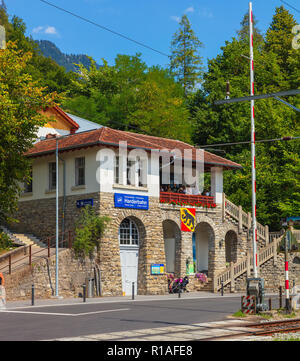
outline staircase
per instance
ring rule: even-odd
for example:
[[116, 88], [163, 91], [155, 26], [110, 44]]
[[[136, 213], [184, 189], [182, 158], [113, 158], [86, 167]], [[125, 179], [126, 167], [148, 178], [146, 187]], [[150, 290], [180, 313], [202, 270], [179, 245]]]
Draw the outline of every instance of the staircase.
[[[272, 258], [277, 259], [277, 248], [283, 235], [283, 232], [269, 232], [268, 226], [264, 226], [257, 222], [257, 232], [258, 244], [259, 246], [257, 252], [257, 265], [260, 266]], [[226, 269], [215, 277], [213, 281], [213, 291], [218, 292], [223, 287], [230, 284], [232, 291], [234, 288], [234, 284], [236, 279], [245, 273], [250, 276], [253, 265], [253, 258], [249, 252], [249, 254], [235, 263], [232, 262]], [[241, 206], [236, 206], [226, 198], [225, 194], [223, 194], [223, 200], [222, 215], [223, 221], [227, 220], [237, 226], [239, 233], [247, 232], [249, 238], [252, 225], [252, 219], [251, 214], [243, 211]]]
[[39, 239], [34, 236], [30, 234], [22, 234], [14, 233], [7, 229], [6, 227], [2, 226], [0, 228], [2, 229], [4, 233], [6, 233], [15, 244], [22, 246], [33, 246], [43, 248], [45, 248], [45, 244], [39, 240]]

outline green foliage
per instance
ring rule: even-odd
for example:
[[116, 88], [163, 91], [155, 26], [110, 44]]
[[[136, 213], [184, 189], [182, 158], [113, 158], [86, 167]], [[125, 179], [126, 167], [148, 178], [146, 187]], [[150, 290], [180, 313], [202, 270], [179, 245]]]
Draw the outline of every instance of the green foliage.
[[6, 220], [15, 211], [20, 190], [20, 185], [30, 174], [30, 162], [24, 155], [32, 146], [35, 140], [38, 127], [43, 126], [46, 120], [39, 112], [41, 108], [54, 105], [54, 99], [58, 97], [56, 93], [45, 94], [45, 88], [39, 87], [37, 83], [33, 81], [31, 76], [25, 72], [26, 66], [31, 57], [30, 53], [24, 53], [16, 48], [15, 44], [8, 42], [6, 50], [0, 50], [0, 160], [0, 223]]
[[100, 240], [109, 221], [109, 217], [100, 217], [91, 206], [87, 206], [82, 209], [81, 214], [79, 218], [76, 223], [75, 234], [75, 240], [73, 244], [73, 248], [77, 257], [82, 257], [89, 256], [92, 258], [95, 248], [98, 250]]
[[92, 121], [118, 129], [146, 133], [151, 135], [190, 141], [191, 131], [191, 123], [182, 88], [174, 79], [168, 70], [157, 67], [148, 68], [141, 59], [139, 53], [134, 56], [118, 55], [113, 66], [109, 66], [105, 60], [99, 69], [93, 60], [89, 69], [80, 64], [79, 69], [80, 76], [73, 84], [71, 92], [73, 96], [64, 102], [63, 107], [70, 112], [82, 117], [86, 117]]
[[12, 241], [11, 240], [7, 234], [3, 232], [0, 232], [0, 250], [4, 250], [12, 247], [13, 245]]
[[[226, 143], [247, 141], [251, 140], [250, 125], [250, 102], [245, 102], [215, 106], [214, 101], [226, 98], [226, 82], [230, 80], [230, 98], [245, 96], [249, 94], [249, 62], [242, 55], [249, 54], [249, 44], [245, 31], [242, 27], [239, 38], [226, 43], [221, 49], [221, 53], [214, 59], [209, 60], [208, 71], [204, 76], [203, 88], [189, 98], [190, 111], [195, 123], [193, 135], [193, 141], [200, 145], [218, 143]], [[298, 214], [300, 207], [300, 146], [299, 141], [284, 142], [256, 143], [257, 209], [257, 216], [260, 223], [269, 225], [271, 230], [276, 230], [280, 228], [280, 218]], [[255, 93], [260, 94], [298, 88], [300, 81], [300, 52], [292, 49], [291, 42], [292, 35], [291, 28], [295, 21], [285, 8], [280, 7], [276, 11], [265, 41], [259, 37], [254, 39], [255, 85]], [[280, 138], [286, 136], [299, 136], [300, 128], [300, 114], [274, 99], [263, 99], [255, 102], [255, 114], [256, 140], [265, 139]], [[245, 210], [251, 212], [251, 150], [249, 145], [222, 146], [225, 152], [224, 156], [242, 165], [244, 169], [233, 172], [225, 172], [224, 181], [224, 191], [234, 203], [242, 205]], [[295, 96], [285, 100], [300, 108], [300, 98]]]
[[31, 38], [25, 36], [26, 26], [22, 19], [14, 15], [10, 21], [8, 16], [4, 8], [0, 8], [0, 25], [4, 26], [6, 30], [6, 40], [11, 41], [16, 43], [17, 48], [23, 52], [30, 52], [32, 55], [26, 64], [24, 71], [31, 75], [32, 79], [37, 82], [42, 86], [46, 86], [50, 92], [53, 91], [60, 93], [66, 92], [69, 88], [71, 84], [71, 80], [75, 79], [76, 75], [73, 72], [67, 73], [64, 67], [58, 65], [55, 61], [42, 55], [37, 43]]
[[199, 48], [204, 46], [197, 37], [192, 29], [187, 16], [183, 15], [179, 25], [180, 27], [178, 31], [174, 34], [171, 45], [170, 68], [184, 88], [185, 95], [187, 95], [194, 90], [196, 85], [199, 84], [203, 71], [203, 62], [199, 52]]

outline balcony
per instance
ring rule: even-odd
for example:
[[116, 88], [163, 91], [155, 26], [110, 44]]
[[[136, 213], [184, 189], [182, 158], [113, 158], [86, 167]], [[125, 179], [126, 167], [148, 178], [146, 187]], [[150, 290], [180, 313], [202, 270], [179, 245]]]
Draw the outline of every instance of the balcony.
[[201, 206], [205, 206], [209, 208], [215, 208], [216, 206], [214, 202], [214, 197], [209, 196], [197, 195], [191, 195], [178, 193], [168, 192], [161, 192], [160, 195], [160, 203], [162, 203], [184, 205], [197, 206], [195, 207]]

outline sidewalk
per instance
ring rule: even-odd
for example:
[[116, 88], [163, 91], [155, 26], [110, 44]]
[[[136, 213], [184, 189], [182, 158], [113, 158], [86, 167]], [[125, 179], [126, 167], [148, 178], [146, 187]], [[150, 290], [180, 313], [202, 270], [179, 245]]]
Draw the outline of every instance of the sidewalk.
[[[181, 294], [181, 298], [178, 298], [178, 294], [156, 295], [136, 295], [134, 301], [133, 301], [131, 296], [110, 296], [90, 298], [86, 298], [86, 304], [109, 303], [129, 302], [133, 302], [166, 301], [192, 299], [217, 298], [233, 298], [240, 297], [244, 294], [240, 293], [234, 293], [221, 295], [208, 292], [192, 292]], [[83, 298], [58, 298], [54, 297], [49, 299], [35, 299], [34, 303], [34, 307], [38, 307], [59, 306], [77, 304], [83, 304]], [[14, 301], [7, 301], [6, 305], [6, 309], [13, 309], [18, 308], [33, 307], [31, 304], [31, 299], [26, 300]]]

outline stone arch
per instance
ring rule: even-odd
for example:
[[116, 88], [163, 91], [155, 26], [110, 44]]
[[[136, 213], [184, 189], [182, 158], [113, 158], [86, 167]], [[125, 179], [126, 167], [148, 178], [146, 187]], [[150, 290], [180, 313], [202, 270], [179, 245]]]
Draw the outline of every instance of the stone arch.
[[194, 243], [195, 253], [195, 260], [194, 260], [196, 268], [195, 272], [200, 272], [205, 273], [209, 275], [213, 272], [213, 257], [215, 245], [215, 233], [214, 229], [210, 223], [201, 221], [203, 222], [198, 223], [195, 229], [194, 236], [195, 245]]
[[236, 232], [232, 230], [228, 230], [225, 235], [224, 242], [225, 240], [225, 261], [228, 263], [233, 262], [237, 262], [238, 239], [237, 233]]
[[181, 233], [179, 225], [173, 220], [169, 219], [165, 219], [162, 223], [163, 231], [164, 244], [166, 264], [166, 272], [171, 273], [177, 273], [179, 268], [179, 264], [178, 264], [180, 249], [181, 237]]

